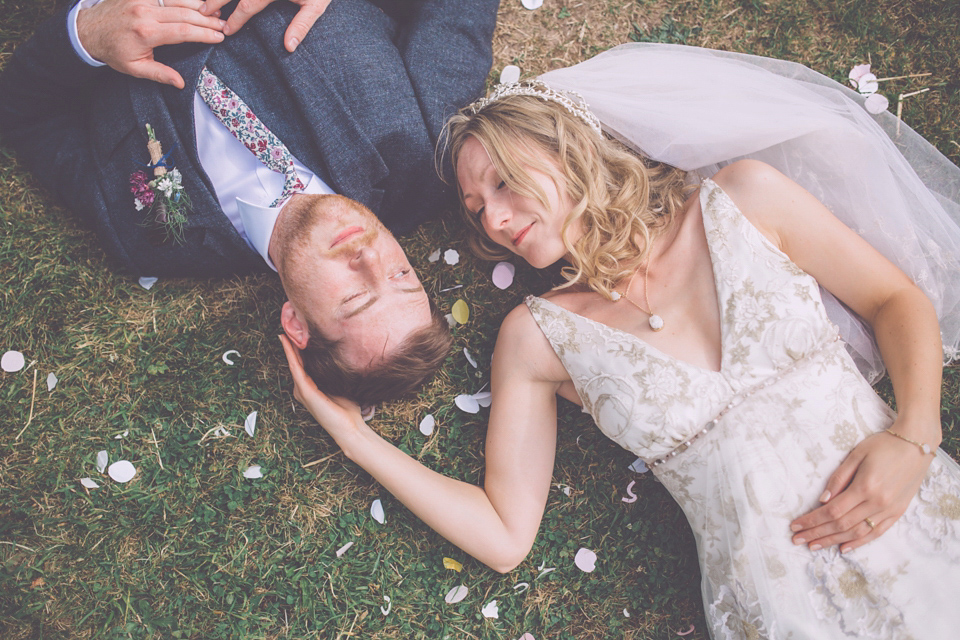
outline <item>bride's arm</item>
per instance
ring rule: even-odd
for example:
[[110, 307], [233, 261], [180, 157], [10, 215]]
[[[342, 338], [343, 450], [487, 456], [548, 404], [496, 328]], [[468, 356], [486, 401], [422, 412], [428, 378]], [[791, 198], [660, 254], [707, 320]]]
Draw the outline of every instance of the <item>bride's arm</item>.
[[[909, 278], [833, 215], [808, 192], [772, 168], [756, 161], [734, 163], [722, 183], [750, 220], [775, 242], [793, 261], [871, 325], [892, 382], [899, 415], [890, 430], [908, 439], [936, 448], [941, 441], [940, 406], [942, 347], [937, 316], [928, 298]], [[791, 526], [795, 542], [812, 547], [840, 544], [842, 552], [851, 550], [883, 534], [901, 516], [916, 493], [933, 457], [916, 445], [884, 432], [861, 441], [829, 479], [821, 500], [824, 505], [796, 519]], [[867, 517], [876, 525], [870, 528]]]
[[385, 440], [363, 422], [356, 404], [323, 395], [303, 371], [299, 352], [285, 337], [281, 337], [295, 383], [295, 396], [334, 439], [349, 459], [361, 466], [430, 527], [457, 546], [497, 571], [508, 572], [520, 563], [532, 547], [547, 500], [554, 459], [556, 438], [556, 384], [539, 379], [535, 363], [544, 361], [536, 351], [544, 341], [542, 335], [523, 336], [534, 322], [524, 307], [513, 311], [502, 326], [494, 353], [491, 384], [493, 396], [485, 453], [486, 467], [484, 488], [442, 475], [429, 469]]

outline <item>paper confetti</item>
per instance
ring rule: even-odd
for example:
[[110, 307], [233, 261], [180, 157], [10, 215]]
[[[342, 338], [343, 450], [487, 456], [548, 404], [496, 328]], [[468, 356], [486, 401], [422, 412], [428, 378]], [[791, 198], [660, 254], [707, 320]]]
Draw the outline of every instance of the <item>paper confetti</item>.
[[514, 586], [513, 588], [515, 591], [521, 588], [520, 593], [522, 593], [529, 589], [529, 583], [525, 582], [520, 582], [515, 585]]
[[489, 407], [492, 402], [492, 393], [488, 391], [482, 391], [477, 393], [473, 394], [473, 399], [478, 403], [480, 407]]
[[495, 286], [502, 290], [507, 289], [513, 283], [515, 275], [515, 267], [512, 263], [506, 262], [499, 262], [494, 268], [492, 274], [492, 280]]
[[499, 612], [497, 602], [497, 600], [493, 600], [486, 604], [481, 610], [482, 615], [487, 618], [498, 619], [499, 617]]
[[132, 463], [126, 460], [120, 460], [110, 465], [107, 471], [109, 476], [115, 481], [121, 483], [125, 483], [131, 480], [136, 475], [136, 470]]
[[876, 115], [885, 112], [889, 106], [889, 101], [883, 94], [875, 93], [868, 96], [865, 101], [864, 104], [865, 109], [870, 113]]
[[443, 560], [443, 566], [447, 569], [453, 570], [457, 572], [462, 572], [462, 564], [452, 558], [444, 557]]
[[510, 84], [518, 82], [520, 78], [521, 71], [519, 67], [515, 65], [506, 65], [502, 70], [499, 79], [499, 84]]
[[435, 428], [436, 422], [435, 417], [431, 414], [427, 414], [421, 421], [419, 425], [419, 429], [421, 433], [425, 436], [429, 436], [433, 434]]
[[636, 502], [637, 498], [636, 494], [632, 490], [636, 483], [636, 481], [631, 481], [626, 488], [626, 492], [629, 497], [623, 497], [621, 502], [630, 503]]
[[437, 249], [428, 256], [428, 261], [432, 263], [439, 261], [441, 254], [441, 249]]
[[457, 323], [452, 313], [447, 313], [449, 314], [445, 314], [444, 318], [446, 319], [448, 326], [451, 329], [455, 327]]
[[848, 77], [851, 85], [855, 88], [857, 88], [859, 82], [862, 77], [870, 72], [871, 64], [861, 64], [853, 67], [849, 72]]
[[455, 403], [458, 408], [467, 413], [475, 414], [479, 412], [480, 407], [478, 402], [472, 395], [462, 394], [455, 397]]
[[231, 355], [235, 355], [240, 358], [240, 352], [231, 349], [224, 352], [222, 356], [223, 362], [232, 367], [236, 362], [230, 358]]
[[2, 357], [0, 357], [0, 367], [3, 371], [12, 373], [20, 371], [25, 366], [25, 359], [22, 353], [18, 351], [11, 350], [4, 353]]
[[46, 381], [48, 390], [49, 393], [51, 391], [57, 386], [58, 380], [57, 376], [52, 372], [48, 374]]
[[368, 422], [374, 418], [376, 411], [376, 405], [369, 405], [367, 406], [361, 407], [361, 416], [364, 421]]
[[534, 10], [542, 6], [544, 0], [522, 0], [522, 3], [525, 8], [529, 10]]
[[594, 571], [597, 558], [596, 554], [591, 550], [584, 548], [580, 548], [576, 553], [574, 561], [576, 566], [583, 571], [589, 573]]
[[685, 636], [690, 634], [695, 630], [695, 626], [691, 624], [689, 628], [686, 630], [682, 632], [677, 632], [676, 635], [679, 636]]
[[384, 601], [387, 603], [387, 607], [385, 609], [382, 605], [380, 608], [381, 612], [384, 616], [388, 616], [392, 608], [392, 604], [390, 596], [383, 596]]
[[453, 305], [451, 311], [454, 319], [460, 324], [464, 324], [469, 320], [470, 312], [467, 303], [461, 299], [458, 299]]
[[243, 472], [243, 476], [248, 479], [257, 479], [263, 477], [261, 465], [251, 465]]
[[336, 552], [336, 557], [340, 557], [348, 550], [353, 546], [354, 542], [355, 541], [351, 541], [339, 548]]
[[879, 85], [876, 75], [869, 73], [864, 75], [858, 80], [857, 87], [858, 91], [863, 95], [867, 95], [875, 93], [879, 89]]
[[455, 265], [459, 263], [460, 257], [459, 253], [453, 249], [448, 249], [443, 255], [445, 263], [449, 265]]
[[123, 433], [115, 435], [113, 439], [119, 440], [124, 438], [128, 436], [129, 434], [129, 430], [125, 430]]
[[479, 367], [476, 361], [472, 356], [466, 347], [463, 348], [463, 353], [469, 364], [475, 368]]
[[86, 488], [90, 489], [94, 489], [99, 488], [100, 485], [90, 478], [86, 477], [80, 479], [81, 484]]
[[155, 277], [141, 277], [138, 281], [139, 285], [146, 290], [150, 290], [155, 284], [159, 279]]
[[516, 640], [535, 640], [535, 638], [532, 634], [528, 633], [525, 633]]
[[381, 500], [379, 499], [375, 499], [372, 504], [370, 510], [371, 515], [378, 523], [383, 524], [385, 523], [385, 515]]
[[626, 608], [623, 609], [623, 614], [625, 618], [629, 618], [631, 616]]
[[539, 573], [536, 579], [538, 579], [556, 570], [556, 567], [546, 567], [545, 560], [538, 568]]
[[102, 450], [97, 453], [96, 461], [97, 469], [99, 473], [103, 473], [107, 466], [109, 459], [107, 450]]
[[454, 604], [463, 600], [468, 593], [468, 588], [463, 585], [459, 585], [448, 592], [444, 598], [445, 602], [449, 604]]
[[649, 470], [645, 462], [641, 458], [637, 458], [634, 462], [629, 465], [628, 469], [636, 473], [645, 473]]
[[249, 437], [254, 437], [258, 415], [258, 411], [254, 411], [247, 415], [244, 424], [244, 428]]
[[440, 293], [443, 293], [455, 290], [463, 287], [462, 283], [457, 285], [445, 288], [440, 290]]

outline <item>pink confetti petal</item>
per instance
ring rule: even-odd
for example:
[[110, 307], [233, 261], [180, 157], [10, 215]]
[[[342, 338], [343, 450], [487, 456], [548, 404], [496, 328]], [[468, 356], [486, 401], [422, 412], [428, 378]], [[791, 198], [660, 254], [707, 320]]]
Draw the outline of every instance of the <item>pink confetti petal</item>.
[[857, 86], [859, 92], [863, 95], [867, 95], [877, 92], [879, 85], [876, 75], [869, 73], [861, 77]]
[[2, 357], [0, 357], [0, 367], [3, 371], [12, 373], [20, 371], [25, 366], [25, 359], [22, 353], [18, 351], [11, 350], [4, 353]]
[[499, 262], [494, 268], [492, 274], [492, 280], [495, 286], [502, 290], [507, 289], [513, 283], [515, 275], [515, 267], [512, 263], [506, 262]]
[[532, 634], [528, 633], [525, 633], [516, 640], [535, 640], [535, 638]]
[[852, 86], [857, 87], [860, 80], [864, 75], [870, 72], [870, 64], [861, 64], [853, 67], [850, 71], [848, 76]]
[[883, 94], [875, 93], [868, 96], [865, 101], [864, 104], [865, 109], [870, 113], [876, 115], [885, 112], [889, 106], [889, 101]]
[[446, 603], [451, 604], [457, 603], [463, 600], [468, 593], [468, 588], [462, 584], [448, 591], [444, 599]]
[[367, 406], [361, 407], [361, 416], [364, 421], [368, 422], [374, 418], [376, 411], [376, 405], [369, 405]]
[[583, 571], [589, 573], [594, 571], [597, 558], [595, 552], [585, 548], [580, 548], [576, 554], [574, 561], [576, 566]]
[[622, 501], [626, 503], [631, 503], [636, 502], [637, 498], [636, 494], [632, 490], [635, 485], [636, 481], [631, 481], [626, 488], [626, 492], [629, 497], [623, 497]]
[[459, 253], [453, 249], [448, 249], [443, 255], [445, 263], [449, 265], [455, 265], [459, 263], [460, 257]]
[[488, 391], [484, 391], [473, 394], [472, 398], [477, 402], [480, 407], [489, 407], [492, 403], [492, 393]]
[[519, 67], [515, 65], [506, 65], [502, 70], [499, 79], [499, 84], [512, 84], [518, 82], [520, 78], [521, 71]]
[[691, 634], [695, 630], [695, 626], [691, 624], [689, 628], [685, 631], [681, 632], [676, 632], [677, 637], [678, 636], [685, 636]]

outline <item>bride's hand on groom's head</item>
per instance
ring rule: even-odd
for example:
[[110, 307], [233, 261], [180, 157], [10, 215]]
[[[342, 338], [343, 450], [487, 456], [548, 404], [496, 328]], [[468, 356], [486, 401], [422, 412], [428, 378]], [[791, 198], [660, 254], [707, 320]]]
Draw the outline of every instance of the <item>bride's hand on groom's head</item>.
[[361, 415], [360, 407], [355, 403], [345, 398], [329, 396], [322, 392], [304, 370], [300, 351], [284, 334], [280, 337], [294, 382], [294, 398], [304, 406], [321, 426], [339, 442], [339, 438], [349, 434], [361, 425], [365, 425]]
[[[289, 0], [301, 7], [287, 29], [284, 36], [284, 45], [288, 52], [294, 52], [318, 19], [325, 11], [331, 0]], [[252, 17], [276, 0], [241, 0], [227, 21], [224, 32], [227, 36], [237, 32]], [[208, 0], [202, 4], [201, 12], [205, 15], [212, 15], [226, 5], [231, 0]]]

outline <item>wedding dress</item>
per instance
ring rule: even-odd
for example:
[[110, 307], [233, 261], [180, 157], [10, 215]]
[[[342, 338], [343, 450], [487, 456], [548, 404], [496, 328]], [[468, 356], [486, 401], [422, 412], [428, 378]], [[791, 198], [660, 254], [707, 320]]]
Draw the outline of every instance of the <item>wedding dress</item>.
[[721, 322], [721, 368], [715, 373], [664, 354], [629, 334], [578, 315], [542, 298], [528, 297], [527, 306], [571, 377], [585, 409], [609, 438], [644, 459], [682, 508], [694, 532], [700, 561], [705, 612], [714, 640], [873, 638], [880, 640], [957, 637], [960, 622], [960, 466], [938, 449], [922, 486], [903, 517], [877, 539], [844, 555], [835, 547], [814, 552], [791, 543], [790, 521], [814, 508], [829, 476], [859, 441], [891, 425], [895, 415], [861, 374], [828, 316], [816, 282], [754, 228], [720, 187], [707, 178], [701, 187], [700, 200], [716, 286]]

